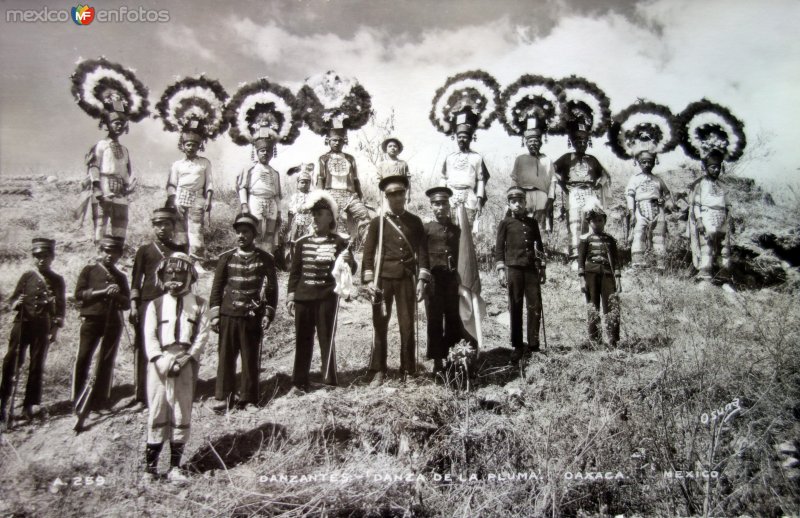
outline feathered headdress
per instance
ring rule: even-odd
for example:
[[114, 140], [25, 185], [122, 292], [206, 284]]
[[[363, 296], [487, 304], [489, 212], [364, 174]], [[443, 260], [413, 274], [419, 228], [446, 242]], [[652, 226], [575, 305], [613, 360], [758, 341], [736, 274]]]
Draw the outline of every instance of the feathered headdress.
[[367, 91], [356, 79], [341, 76], [334, 71], [327, 71], [326, 73], [313, 76], [306, 79], [297, 96], [301, 107], [303, 120], [313, 132], [321, 136], [328, 136], [331, 129], [338, 129], [343, 131], [359, 129], [367, 123], [372, 112], [371, 96]]
[[746, 138], [744, 132], [744, 124], [726, 108], [706, 99], [702, 99], [687, 106], [677, 117], [679, 122], [681, 145], [687, 155], [695, 159], [704, 159], [710, 152], [715, 151], [721, 152], [726, 161], [732, 162], [740, 158], [746, 145]]
[[463, 124], [471, 127], [471, 131], [488, 128], [497, 116], [500, 103], [499, 83], [490, 74], [479, 70], [460, 73], [447, 79], [444, 85], [436, 91], [432, 103], [432, 107], [429, 117], [435, 128], [446, 135], [454, 135], [458, 126]]
[[503, 91], [500, 100], [499, 112], [502, 124], [509, 135], [522, 136], [529, 127], [529, 120], [541, 125], [540, 129], [544, 133], [557, 125], [561, 117], [561, 104], [558, 97], [562, 89], [556, 80], [536, 75], [525, 74]]
[[224, 118], [225, 104], [229, 96], [218, 81], [208, 79], [201, 75], [197, 78], [187, 77], [176, 82], [167, 87], [156, 106], [157, 113], [162, 120], [166, 131], [198, 133], [204, 139], [214, 139], [228, 129], [228, 122]]
[[94, 118], [103, 120], [111, 113], [123, 113], [129, 121], [138, 122], [148, 115], [148, 90], [135, 75], [133, 71], [102, 57], [98, 59], [79, 61], [76, 69], [71, 76], [71, 91], [81, 109]]
[[253, 82], [241, 85], [239, 89], [234, 95], [225, 110], [224, 117], [230, 126], [229, 133], [234, 143], [243, 146], [254, 142], [257, 136], [264, 133], [262, 129], [270, 130], [276, 134], [277, 141], [283, 144], [292, 144], [299, 135], [299, 128], [301, 121], [297, 100], [290, 90], [277, 84], [272, 83], [264, 77]]
[[603, 91], [594, 83], [584, 78], [573, 75], [560, 81], [561, 90], [560, 99], [562, 106], [562, 118], [558, 128], [552, 133], [561, 134], [570, 134], [576, 131], [584, 131], [591, 136], [598, 137], [605, 133], [608, 127], [611, 115], [610, 108], [610, 100]]
[[608, 132], [609, 143], [613, 152], [622, 159], [628, 159], [635, 158], [642, 150], [657, 154], [668, 152], [677, 146], [679, 137], [675, 119], [668, 107], [647, 101], [640, 100], [626, 108], [614, 117]]
[[316, 209], [326, 208], [330, 210], [332, 214], [334, 223], [337, 221], [338, 215], [338, 205], [332, 196], [325, 190], [320, 189], [312, 192], [307, 196], [305, 202], [301, 208], [303, 210], [312, 211]]

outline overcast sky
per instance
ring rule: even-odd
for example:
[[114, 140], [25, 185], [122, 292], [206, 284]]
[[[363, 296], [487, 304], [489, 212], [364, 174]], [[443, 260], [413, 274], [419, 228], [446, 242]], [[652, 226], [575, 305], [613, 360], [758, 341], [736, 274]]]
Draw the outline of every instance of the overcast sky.
[[[372, 95], [373, 105], [380, 117], [395, 109], [398, 135], [405, 144], [404, 155], [414, 171], [429, 175], [455, 143], [435, 130], [427, 118], [434, 92], [450, 75], [472, 69], [486, 70], [504, 87], [526, 72], [559, 78], [575, 73], [596, 82], [610, 96], [612, 113], [619, 112], [640, 97], [665, 104], [677, 114], [689, 103], [705, 97], [728, 107], [745, 123], [749, 143], [766, 142], [756, 151], [772, 155], [745, 163], [741, 174], [768, 181], [797, 181], [800, 62], [800, 40], [795, 33], [800, 9], [799, 1], [691, 0], [621, 1], [465, 1], [293, 0], [270, 2], [157, 2], [133, 0], [128, 3], [104, 2], [103, 8], [168, 9], [168, 23], [98, 23], [83, 27], [71, 23], [8, 23], [7, 9], [68, 9], [76, 4], [0, 1], [0, 127], [0, 175], [78, 172], [87, 149], [102, 136], [95, 121], [78, 108], [71, 97], [68, 79], [78, 59], [103, 56], [133, 69], [150, 90], [150, 103], [155, 104], [166, 86], [179, 77], [205, 72], [233, 94], [240, 83], [265, 76], [296, 91], [306, 77], [329, 70], [356, 77]], [[164, 133], [160, 121], [150, 119], [134, 125], [122, 141], [130, 150], [135, 170], [151, 182], [160, 182], [170, 163], [179, 157], [174, 134]], [[486, 155], [496, 175], [507, 175], [514, 156], [522, 152], [519, 139], [509, 137], [497, 121], [490, 130], [479, 133], [474, 149]], [[233, 144], [226, 135], [206, 147], [220, 182], [230, 181], [251, 153]], [[325, 151], [322, 139], [304, 128], [294, 146], [281, 148], [273, 164], [282, 172], [295, 163], [312, 160]], [[611, 169], [630, 167], [609, 153], [601, 140], [593, 150]], [[565, 137], [555, 137], [546, 142], [544, 151], [555, 158], [567, 150]], [[685, 159], [680, 148], [662, 159], [661, 173]], [[359, 158], [365, 176], [370, 173], [367, 163]]]

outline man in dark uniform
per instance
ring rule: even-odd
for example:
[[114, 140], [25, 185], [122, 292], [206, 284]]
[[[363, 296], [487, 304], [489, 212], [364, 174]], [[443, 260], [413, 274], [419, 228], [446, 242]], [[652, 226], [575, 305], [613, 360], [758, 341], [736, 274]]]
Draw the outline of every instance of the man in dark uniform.
[[522, 337], [522, 320], [523, 300], [527, 308], [527, 344], [532, 352], [539, 351], [539, 329], [542, 311], [540, 285], [546, 281], [546, 272], [543, 257], [543, 244], [536, 219], [526, 212], [526, 191], [513, 185], [507, 192], [509, 214], [498, 224], [495, 252], [496, 268], [500, 278], [500, 285], [508, 288], [508, 293], [511, 333], [511, 344], [514, 350], [512, 358], [518, 361], [526, 352]]
[[210, 319], [212, 331], [219, 333], [219, 355], [215, 398], [223, 402], [217, 409], [223, 409], [232, 407], [236, 384], [235, 372], [237, 356], [241, 354], [242, 371], [238, 405], [241, 409], [259, 402], [258, 384], [262, 333], [267, 329], [275, 317], [275, 310], [278, 300], [277, 274], [274, 259], [270, 254], [256, 247], [254, 242], [259, 226], [259, 220], [251, 214], [243, 213], [236, 216], [233, 226], [237, 237], [237, 248], [224, 253], [219, 258], [210, 294]]
[[128, 321], [134, 326], [134, 381], [135, 391], [134, 400], [137, 406], [136, 410], [143, 409], [147, 401], [146, 386], [147, 364], [143, 334], [144, 315], [148, 303], [164, 294], [163, 290], [159, 285], [155, 270], [164, 258], [169, 256], [174, 252], [188, 252], [188, 244], [178, 245], [173, 242], [176, 221], [178, 215], [176, 209], [171, 207], [157, 208], [152, 213], [151, 220], [155, 233], [155, 239], [150, 243], [143, 245], [137, 250], [134, 261], [131, 284], [131, 308]]
[[12, 380], [20, 375], [26, 348], [30, 346], [30, 359], [28, 379], [23, 404], [24, 414], [30, 418], [38, 413], [41, 402], [43, 370], [48, 347], [55, 339], [57, 329], [63, 326], [65, 311], [65, 284], [63, 278], [50, 269], [54, 256], [55, 240], [40, 238], [34, 238], [32, 242], [32, 249], [36, 270], [29, 270], [21, 276], [11, 297], [11, 309], [16, 312], [9, 342], [8, 350], [3, 361], [2, 382], [0, 386], [0, 426], [5, 422], [8, 400], [12, 391]]
[[599, 328], [601, 303], [605, 320], [610, 346], [616, 346], [619, 339], [620, 316], [618, 299], [616, 293], [621, 290], [621, 269], [617, 253], [617, 247], [615, 239], [604, 231], [606, 215], [598, 203], [591, 200], [587, 210], [587, 217], [592, 231], [581, 236], [578, 248], [578, 267], [579, 275], [585, 282], [584, 291], [588, 308], [588, 329], [590, 341], [594, 344], [602, 342], [602, 335]]
[[427, 327], [427, 357], [434, 361], [433, 375], [443, 371], [443, 360], [447, 358], [450, 348], [460, 341], [463, 335], [459, 309], [459, 297], [458, 293], [459, 279], [457, 272], [460, 230], [451, 220], [451, 209], [449, 200], [454, 191], [446, 187], [434, 187], [425, 192], [429, 197], [435, 220], [424, 224], [425, 239], [427, 243], [428, 261], [431, 274], [431, 280], [428, 286], [426, 301]]
[[[400, 331], [401, 353], [401, 372], [403, 377], [416, 375], [416, 346], [414, 333], [415, 299], [421, 299], [425, 284], [430, 280], [427, 246], [424, 227], [421, 219], [405, 210], [406, 196], [409, 182], [406, 176], [390, 176], [380, 180], [379, 187], [385, 194], [389, 209], [388, 214], [373, 219], [369, 225], [364, 247], [362, 279], [368, 291], [382, 293], [385, 313], [379, 304], [373, 304], [374, 342], [369, 369], [373, 374], [372, 386], [383, 384], [387, 368], [387, 331], [393, 300], [397, 300], [397, 318]], [[378, 243], [382, 234], [382, 242]]]
[[75, 365], [72, 392], [72, 400], [76, 403], [86, 386], [95, 350], [100, 345], [100, 356], [89, 409], [98, 410], [108, 407], [112, 383], [114, 365], [123, 324], [123, 311], [130, 309], [130, 293], [126, 276], [114, 266], [122, 255], [124, 240], [119, 237], [105, 236], [99, 243], [101, 254], [100, 260], [84, 267], [79, 275], [75, 291], [75, 299], [81, 303], [80, 313], [82, 321], [80, 332], [80, 343]]
[[311, 212], [313, 233], [301, 237], [296, 243], [289, 272], [287, 309], [290, 315], [294, 312], [296, 336], [296, 352], [293, 373], [293, 385], [299, 391], [308, 391], [309, 375], [313, 352], [315, 330], [319, 339], [321, 368], [324, 384], [331, 386], [337, 386], [337, 373], [334, 352], [330, 349], [339, 299], [336, 289], [334, 270], [338, 258], [346, 264], [351, 274], [355, 272], [356, 264], [348, 247], [348, 240], [336, 233], [337, 204], [327, 192], [319, 190], [309, 195], [303, 207]]

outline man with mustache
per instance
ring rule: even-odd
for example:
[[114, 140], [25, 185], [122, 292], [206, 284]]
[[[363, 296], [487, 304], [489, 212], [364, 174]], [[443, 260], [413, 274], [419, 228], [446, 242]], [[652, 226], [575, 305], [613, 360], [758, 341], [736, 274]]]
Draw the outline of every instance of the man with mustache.
[[[274, 319], [278, 300], [277, 275], [275, 263], [272, 255], [256, 247], [254, 242], [259, 226], [259, 220], [250, 213], [240, 213], [232, 224], [237, 237], [237, 248], [224, 253], [219, 258], [211, 290], [210, 301], [210, 321], [212, 330], [219, 334], [219, 355], [215, 397], [224, 403], [217, 406], [216, 410], [224, 410], [236, 404], [241, 408], [256, 405], [259, 401], [258, 378], [259, 374], [261, 338]], [[238, 404], [233, 400], [236, 389], [235, 370], [237, 355], [241, 355], [242, 370]]]

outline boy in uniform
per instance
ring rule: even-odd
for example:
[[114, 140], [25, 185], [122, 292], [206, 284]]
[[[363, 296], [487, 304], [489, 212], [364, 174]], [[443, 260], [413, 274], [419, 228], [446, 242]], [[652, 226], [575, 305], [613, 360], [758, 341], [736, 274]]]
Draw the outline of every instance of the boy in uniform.
[[435, 220], [424, 224], [425, 238], [427, 242], [428, 261], [431, 274], [431, 280], [428, 286], [425, 302], [427, 318], [427, 357], [434, 361], [433, 372], [434, 376], [442, 371], [450, 349], [463, 338], [462, 323], [459, 312], [459, 278], [457, 269], [459, 248], [460, 228], [452, 222], [449, 200], [452, 195], [452, 190], [446, 187], [434, 187], [425, 192], [429, 197]]
[[600, 313], [601, 306], [604, 315], [609, 344], [612, 348], [618, 343], [620, 331], [620, 311], [617, 293], [621, 290], [621, 271], [615, 238], [604, 232], [606, 215], [599, 203], [590, 200], [586, 207], [586, 214], [591, 230], [580, 237], [578, 249], [578, 274], [584, 282], [583, 290], [588, 307], [588, 315], [587, 319], [589, 338], [593, 345], [602, 342], [602, 334], [600, 328]]
[[21, 276], [10, 298], [10, 308], [16, 312], [10, 336], [8, 350], [3, 361], [2, 382], [0, 386], [0, 427], [6, 421], [7, 411], [13, 412], [13, 408], [8, 409], [8, 400], [13, 390], [12, 383], [18, 383], [24, 360], [26, 347], [30, 349], [29, 371], [23, 404], [24, 414], [29, 418], [38, 414], [40, 410], [44, 365], [49, 344], [54, 342], [58, 328], [63, 327], [65, 312], [65, 283], [61, 276], [52, 271], [51, 266], [54, 258], [55, 240], [34, 237], [31, 250], [36, 268], [25, 273]]
[[[502, 288], [508, 286], [508, 300], [511, 330], [512, 360], [517, 361], [527, 353], [526, 346], [533, 352], [539, 351], [539, 331], [542, 309], [540, 285], [546, 281], [546, 267], [543, 257], [543, 245], [537, 221], [526, 212], [526, 191], [513, 185], [507, 192], [509, 214], [498, 224], [495, 252], [496, 267]], [[522, 341], [522, 321], [523, 301], [527, 308], [527, 344]]]
[[122, 312], [130, 308], [130, 292], [126, 276], [116, 268], [115, 264], [122, 255], [124, 239], [113, 236], [105, 236], [99, 243], [101, 254], [100, 260], [83, 268], [79, 275], [75, 290], [75, 298], [81, 305], [80, 313], [82, 322], [80, 330], [80, 343], [74, 370], [72, 393], [73, 402], [77, 403], [86, 386], [90, 371], [94, 352], [100, 344], [99, 358], [96, 374], [96, 379], [91, 395], [90, 408], [97, 411], [108, 407], [112, 384], [114, 365], [123, 325], [123, 316]]

